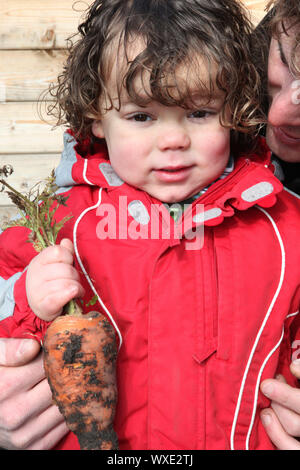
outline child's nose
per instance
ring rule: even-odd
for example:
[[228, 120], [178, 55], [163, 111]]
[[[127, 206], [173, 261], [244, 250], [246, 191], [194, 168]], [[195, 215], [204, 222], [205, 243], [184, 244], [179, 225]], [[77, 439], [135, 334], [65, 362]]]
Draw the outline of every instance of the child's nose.
[[162, 131], [158, 141], [158, 146], [161, 151], [172, 150], [184, 150], [190, 147], [191, 141], [189, 134], [184, 129], [180, 127], [175, 127], [177, 126], [168, 129], [164, 128]]

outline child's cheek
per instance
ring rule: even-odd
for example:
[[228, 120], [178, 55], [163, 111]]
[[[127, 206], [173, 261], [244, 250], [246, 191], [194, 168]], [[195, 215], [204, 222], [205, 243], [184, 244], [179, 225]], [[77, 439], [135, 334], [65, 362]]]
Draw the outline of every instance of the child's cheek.
[[135, 175], [138, 171], [138, 169], [141, 163], [141, 157], [137, 158], [137, 147], [129, 144], [131, 143], [123, 141], [123, 146], [121, 141], [119, 145], [115, 146], [109, 153], [110, 157], [110, 161], [112, 166], [114, 170], [123, 181], [133, 184]]
[[207, 146], [206, 149], [212, 160], [219, 161], [228, 160], [230, 153], [230, 133], [226, 129], [222, 129], [217, 133], [213, 133], [207, 136], [207, 140], [206, 142]]
[[229, 158], [230, 150], [230, 139], [229, 130], [228, 133], [224, 134], [222, 139], [220, 139], [219, 151], [219, 155], [222, 156], [226, 157], [224, 158]]

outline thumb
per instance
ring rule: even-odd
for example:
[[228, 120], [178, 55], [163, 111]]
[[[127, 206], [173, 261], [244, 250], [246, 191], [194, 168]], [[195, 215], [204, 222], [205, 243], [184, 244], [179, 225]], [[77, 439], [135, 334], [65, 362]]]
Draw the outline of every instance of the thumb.
[[32, 361], [40, 350], [40, 344], [36, 340], [30, 339], [6, 338], [0, 338], [0, 365], [5, 366], [20, 366]]
[[74, 254], [74, 248], [73, 244], [71, 240], [67, 238], [63, 238], [60, 243], [60, 247], [61, 245], [62, 247], [67, 249], [68, 250], [73, 254]]

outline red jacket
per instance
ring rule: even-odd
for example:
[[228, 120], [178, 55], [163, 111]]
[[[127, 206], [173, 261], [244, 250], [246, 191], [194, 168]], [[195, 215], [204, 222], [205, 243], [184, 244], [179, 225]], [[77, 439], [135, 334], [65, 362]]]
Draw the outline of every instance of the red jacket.
[[[73, 217], [61, 231], [58, 241], [65, 236], [74, 240], [76, 264], [87, 292], [85, 302], [97, 293], [99, 300], [98, 308], [104, 311], [113, 323], [120, 342], [117, 370], [119, 395], [115, 424], [121, 449], [273, 449], [260, 421], [259, 412], [270, 403], [259, 391], [260, 382], [281, 372], [293, 384], [289, 366], [298, 334], [300, 286], [300, 223], [299, 198], [285, 190], [270, 170], [270, 155], [262, 141], [261, 151], [256, 155], [242, 157], [235, 162], [235, 169], [229, 176], [216, 182], [184, 212], [183, 217], [176, 224], [163, 204], [143, 192], [123, 183], [110, 167], [104, 145], [98, 145], [93, 154], [89, 156], [87, 146], [77, 144], [72, 136], [66, 133], [63, 160], [57, 171], [57, 180], [68, 197], [68, 208], [61, 206], [56, 213], [59, 219], [71, 211]], [[5, 336], [42, 337], [47, 325], [34, 317], [27, 303], [25, 292], [26, 267], [36, 253], [30, 243], [26, 243], [28, 232], [22, 228], [13, 228], [5, 231], [0, 238], [1, 284], [6, 315], [11, 314], [0, 323], [0, 335]], [[75, 437], [70, 433], [57, 447], [66, 449], [79, 448]], [[191, 228], [197, 231], [197, 238], [191, 239]], [[196, 212], [203, 203], [204, 212]]]

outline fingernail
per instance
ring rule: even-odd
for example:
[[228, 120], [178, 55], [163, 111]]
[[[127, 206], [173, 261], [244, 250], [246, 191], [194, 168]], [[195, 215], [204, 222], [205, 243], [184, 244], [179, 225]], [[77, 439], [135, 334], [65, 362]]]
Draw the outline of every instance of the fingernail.
[[270, 414], [266, 412], [262, 412], [264, 413], [261, 413], [261, 419], [263, 423], [263, 425], [268, 426], [271, 424], [272, 419]]
[[32, 350], [33, 342], [33, 340], [29, 339], [25, 339], [21, 341], [19, 346], [16, 351], [16, 354], [17, 358], [22, 358], [24, 354]]
[[273, 385], [270, 383], [266, 383], [261, 386], [261, 389], [264, 395], [268, 397], [272, 394], [273, 390]]

